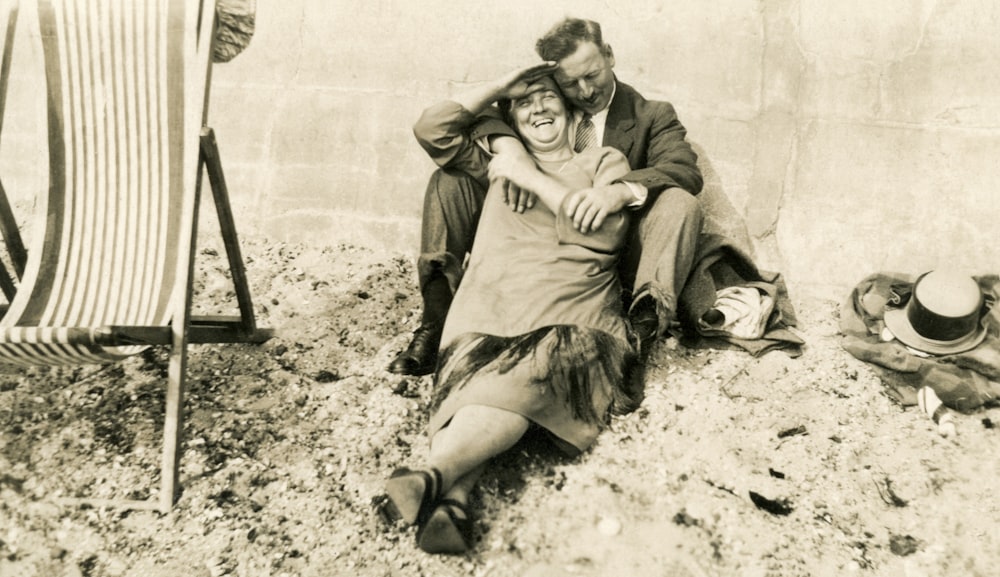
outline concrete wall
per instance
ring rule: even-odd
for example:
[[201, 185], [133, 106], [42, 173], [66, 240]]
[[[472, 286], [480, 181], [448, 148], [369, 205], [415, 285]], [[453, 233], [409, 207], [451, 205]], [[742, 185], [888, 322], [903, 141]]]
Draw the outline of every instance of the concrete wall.
[[[783, 271], [796, 292], [838, 298], [866, 273], [889, 269], [917, 272], [954, 263], [975, 272], [1000, 271], [1000, 252], [992, 246], [999, 216], [1000, 78], [996, 73], [1000, 41], [1000, 5], [991, 0], [845, 0], [721, 0], [714, 2], [651, 1], [455, 2], [443, 0], [259, 0], [257, 33], [245, 53], [214, 70], [211, 122], [217, 132], [241, 232], [284, 240], [359, 244], [416, 254], [423, 187], [433, 167], [411, 138], [410, 127], [422, 108], [471, 82], [487, 79], [535, 59], [533, 41], [553, 22], [570, 13], [600, 20], [617, 56], [617, 75], [649, 96], [674, 102], [701, 157], [708, 184], [704, 197], [712, 225], [751, 244], [762, 266]], [[3, 183], [20, 208], [30, 207], [32, 191], [44, 188], [44, 104], [39, 94], [37, 39], [22, 25], [15, 55], [15, 73], [0, 152]]]

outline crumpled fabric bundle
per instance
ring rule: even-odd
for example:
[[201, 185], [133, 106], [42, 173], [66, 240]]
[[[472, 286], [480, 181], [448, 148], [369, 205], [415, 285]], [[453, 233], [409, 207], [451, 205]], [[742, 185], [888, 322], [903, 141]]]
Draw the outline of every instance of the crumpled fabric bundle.
[[[876, 367], [889, 396], [904, 405], [917, 405], [917, 391], [924, 386], [930, 387], [948, 408], [966, 412], [1000, 399], [1000, 307], [994, 307], [984, 319], [988, 334], [980, 345], [963, 353], [936, 356], [917, 354], [897, 340], [884, 341], [881, 336], [885, 325], [883, 317], [886, 310], [898, 304], [900, 294], [915, 281], [915, 276], [896, 273], [876, 273], [865, 278], [853, 290], [841, 310], [840, 321], [843, 348], [857, 358], [872, 364]], [[996, 299], [999, 295], [1000, 279], [997, 275], [975, 276], [986, 299]]]
[[[679, 298], [678, 307], [678, 316], [684, 330], [683, 341], [688, 345], [724, 346], [733, 345], [743, 349], [755, 356], [760, 356], [772, 350], [782, 350], [792, 357], [800, 357], [804, 341], [790, 328], [796, 325], [796, 316], [782, 276], [778, 273], [759, 270], [749, 255], [724, 236], [710, 233], [703, 233], [699, 239], [697, 252], [694, 259], [695, 265]], [[726, 332], [706, 335], [698, 326], [705, 313], [716, 306], [721, 291], [730, 287], [748, 287], [765, 292], [773, 301], [772, 312], [762, 316], [764, 326], [759, 336], [747, 338]]]
[[247, 47], [255, 30], [256, 0], [218, 0], [217, 11], [219, 22], [213, 49], [213, 62], [220, 63], [228, 62], [234, 58]]

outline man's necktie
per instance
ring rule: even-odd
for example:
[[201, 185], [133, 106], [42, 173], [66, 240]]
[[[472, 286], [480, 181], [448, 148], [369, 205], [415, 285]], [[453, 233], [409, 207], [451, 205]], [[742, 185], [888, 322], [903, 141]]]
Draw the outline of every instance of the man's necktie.
[[577, 128], [576, 139], [574, 150], [577, 152], [581, 152], [595, 145], [597, 141], [595, 128], [593, 123], [589, 114], [584, 116]]

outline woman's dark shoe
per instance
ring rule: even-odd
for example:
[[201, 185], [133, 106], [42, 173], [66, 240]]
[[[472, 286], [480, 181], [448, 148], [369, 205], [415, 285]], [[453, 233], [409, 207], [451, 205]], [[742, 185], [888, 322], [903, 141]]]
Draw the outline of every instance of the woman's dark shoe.
[[443, 481], [440, 471], [432, 467], [430, 471], [416, 470], [404, 467], [394, 470], [386, 484], [386, 494], [388, 501], [385, 506], [385, 510], [389, 518], [393, 520], [402, 520], [407, 524], [413, 524], [426, 518], [430, 515], [436, 502], [441, 498]]
[[426, 323], [417, 328], [407, 349], [398, 355], [388, 367], [389, 371], [396, 374], [419, 376], [430, 374], [436, 369], [437, 355], [443, 327], [440, 323], [430, 324]]
[[465, 504], [453, 499], [444, 499], [439, 502], [425, 522], [419, 528], [416, 537], [418, 547], [425, 552], [435, 554], [458, 554], [465, 553], [471, 546], [473, 524]]

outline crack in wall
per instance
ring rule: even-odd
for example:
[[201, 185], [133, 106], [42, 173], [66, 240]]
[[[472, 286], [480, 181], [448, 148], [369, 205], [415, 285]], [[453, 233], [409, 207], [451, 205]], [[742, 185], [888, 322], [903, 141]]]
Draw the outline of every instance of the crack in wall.
[[759, 111], [754, 121], [755, 127], [754, 169], [749, 186], [749, 200], [745, 215], [748, 231], [755, 245], [764, 252], [764, 260], [780, 262], [782, 258], [777, 239], [778, 224], [788, 188], [794, 183], [795, 162], [799, 145], [803, 79], [806, 71], [806, 58], [799, 41], [795, 18], [800, 6], [796, 0], [762, 3], [759, 11], [763, 44], [760, 61]]

